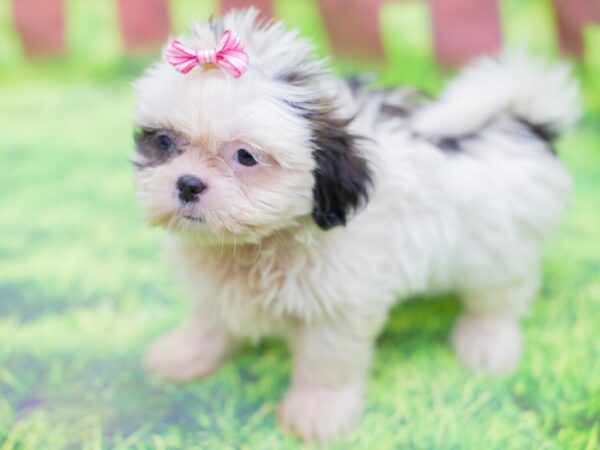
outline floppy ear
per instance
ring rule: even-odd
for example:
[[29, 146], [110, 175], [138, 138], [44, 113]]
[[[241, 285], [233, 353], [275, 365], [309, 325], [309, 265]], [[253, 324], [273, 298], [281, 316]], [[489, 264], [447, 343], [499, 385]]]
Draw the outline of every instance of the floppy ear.
[[312, 215], [318, 226], [326, 230], [339, 225], [345, 225], [348, 214], [368, 200], [368, 193], [372, 180], [371, 172], [365, 159], [361, 154], [359, 144], [365, 139], [349, 133], [347, 129], [348, 121], [333, 118], [321, 115], [310, 117], [313, 127], [313, 153], [316, 164], [314, 171], [313, 199], [314, 203]]
[[301, 117], [307, 120], [311, 130], [311, 143], [313, 156], [315, 160], [312, 215], [317, 225], [325, 230], [341, 225], [345, 225], [349, 214], [368, 200], [369, 189], [372, 183], [372, 175], [367, 162], [360, 149], [360, 145], [365, 143], [366, 138], [349, 133], [348, 126], [352, 119], [341, 119], [337, 113], [335, 100], [317, 88], [323, 68], [320, 62], [309, 64], [303, 62], [301, 66], [293, 68], [276, 76], [277, 80], [285, 84], [288, 92], [295, 94], [294, 99], [286, 98], [282, 100]]

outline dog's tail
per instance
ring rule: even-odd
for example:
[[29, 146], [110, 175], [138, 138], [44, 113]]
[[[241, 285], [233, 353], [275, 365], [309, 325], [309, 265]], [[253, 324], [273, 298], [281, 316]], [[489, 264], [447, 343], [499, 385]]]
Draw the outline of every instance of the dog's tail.
[[550, 66], [541, 61], [532, 59], [521, 53], [504, 53], [495, 58], [483, 58], [466, 67], [455, 79], [450, 82], [438, 100], [423, 109], [414, 116], [413, 129], [421, 135], [437, 138], [462, 136], [474, 133], [497, 115], [504, 113], [526, 123], [540, 135], [548, 140], [552, 140], [574, 125], [581, 113], [579, 85], [572, 77], [570, 67], [564, 63]]

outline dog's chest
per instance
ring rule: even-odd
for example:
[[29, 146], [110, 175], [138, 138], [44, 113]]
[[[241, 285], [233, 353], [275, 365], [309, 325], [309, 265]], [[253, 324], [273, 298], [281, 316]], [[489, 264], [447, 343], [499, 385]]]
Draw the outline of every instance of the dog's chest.
[[333, 309], [332, 298], [321, 296], [322, 278], [319, 273], [322, 268], [321, 259], [315, 258], [314, 249], [307, 249], [303, 244], [286, 241], [273, 240], [265, 242], [260, 246], [240, 246], [206, 252], [201, 258], [196, 257], [193, 265], [198, 280], [202, 280], [202, 288], [207, 298], [200, 301], [208, 301], [215, 308], [222, 319], [235, 334], [256, 338], [266, 335], [284, 335], [295, 322], [319, 318]]

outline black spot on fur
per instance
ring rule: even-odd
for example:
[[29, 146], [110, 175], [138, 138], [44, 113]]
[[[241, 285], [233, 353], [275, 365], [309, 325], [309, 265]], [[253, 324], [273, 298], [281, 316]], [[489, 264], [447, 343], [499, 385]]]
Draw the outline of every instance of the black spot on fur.
[[312, 215], [316, 223], [323, 229], [329, 229], [335, 226], [346, 224], [348, 214], [367, 201], [369, 188], [372, 182], [372, 176], [366, 161], [359, 153], [356, 146], [360, 138], [347, 133], [343, 128], [339, 128], [334, 124], [324, 124], [322, 128], [316, 130], [313, 142], [315, 146], [314, 155], [317, 167], [314, 172], [315, 182], [313, 189], [313, 197], [314, 203]]
[[520, 119], [519, 121], [528, 127], [530, 131], [531, 131], [539, 138], [547, 142], [547, 143], [551, 143], [558, 138], [558, 133], [546, 125], [542, 124], [534, 124], [524, 120]]
[[302, 86], [308, 82], [312, 74], [308, 71], [296, 70], [291, 70], [277, 74], [276, 79], [281, 82], [292, 85], [297, 86]]
[[[183, 135], [172, 130], [162, 129], [144, 129], [135, 131], [134, 138], [137, 152], [142, 159], [131, 161], [137, 170], [141, 170], [152, 167], [155, 167], [171, 160], [182, 153], [185, 146], [188, 140]], [[173, 143], [173, 147], [165, 150], [160, 144], [160, 136], [167, 135]]]
[[365, 84], [365, 83], [360, 77], [356, 76], [352, 76], [345, 79], [346, 83], [352, 92], [354, 94], [360, 90], [362, 89]]
[[464, 143], [468, 140], [477, 138], [477, 134], [470, 134], [459, 137], [448, 137], [434, 138], [421, 135], [413, 131], [411, 137], [416, 140], [424, 140], [436, 147], [443, 152], [449, 154], [464, 152]]
[[[342, 119], [337, 116], [334, 101], [325, 97], [321, 98], [315, 96], [301, 101], [283, 100], [299, 115], [308, 120], [312, 133], [311, 143], [316, 164], [314, 172], [313, 203], [312, 215], [317, 225], [325, 230], [347, 223], [348, 215], [367, 202], [370, 187], [372, 183], [372, 174], [359, 146], [367, 139], [352, 133], [347, 129], [352, 119]], [[303, 89], [315, 84], [316, 66], [291, 70], [277, 75], [276, 79], [293, 87]]]
[[345, 82], [353, 94], [355, 95], [359, 92], [365, 90], [368, 85], [377, 79], [376, 73], [368, 73], [364, 74], [350, 76], [345, 78]]
[[316, 167], [314, 171], [315, 182], [313, 188], [313, 196], [314, 204], [312, 214], [316, 223], [323, 229], [329, 229], [335, 226], [346, 224], [348, 215], [354, 210], [364, 204], [368, 199], [369, 188], [372, 183], [372, 174], [365, 159], [362, 155], [359, 147], [364, 138], [350, 133], [347, 128], [350, 120], [345, 120], [334, 117], [330, 108], [321, 108], [306, 115], [306, 105], [302, 110], [311, 124], [313, 132], [312, 143]]
[[520, 141], [533, 142], [537, 144], [541, 142], [549, 153], [553, 155], [557, 154], [553, 146], [553, 142], [558, 136], [557, 132], [545, 125], [533, 124], [521, 118], [517, 118], [509, 116], [505, 116], [497, 119], [488, 125], [500, 132], [505, 133], [513, 139]]
[[462, 151], [461, 144], [461, 140], [456, 138], [443, 138], [436, 144], [440, 149], [446, 152], [454, 153]]
[[406, 107], [402, 106], [385, 103], [382, 103], [380, 109], [380, 113], [384, 116], [391, 118], [394, 117], [405, 118], [411, 115], [412, 110]]
[[398, 87], [394, 88], [385, 88], [373, 91], [374, 96], [379, 93], [382, 97], [379, 113], [380, 120], [397, 119], [407, 119], [426, 104], [430, 102], [430, 97], [422, 91], [409, 87]]
[[469, 147], [467, 144], [485, 135], [490, 130], [500, 133], [506, 134], [509, 138], [521, 141], [542, 141], [546, 148], [551, 154], [556, 155], [556, 152], [552, 145], [552, 140], [557, 137], [554, 132], [546, 127], [533, 125], [520, 119], [515, 119], [511, 117], [504, 116], [495, 118], [486, 123], [476, 132], [457, 137], [446, 137], [436, 138], [428, 137], [413, 133], [413, 139], [422, 139], [427, 141], [438, 148], [445, 153], [450, 154], [467, 152]]

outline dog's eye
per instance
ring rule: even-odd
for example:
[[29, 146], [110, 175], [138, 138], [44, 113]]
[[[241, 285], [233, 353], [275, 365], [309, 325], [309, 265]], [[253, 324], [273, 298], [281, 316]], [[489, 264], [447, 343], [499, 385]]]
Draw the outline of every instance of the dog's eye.
[[244, 149], [238, 149], [236, 153], [235, 154], [235, 158], [238, 163], [244, 166], [249, 166], [247, 167], [253, 166], [257, 164], [257, 162], [253, 155], [246, 150]]
[[174, 147], [173, 140], [168, 135], [164, 134], [159, 134], [156, 138], [157, 145], [160, 150], [164, 152], [170, 152], [173, 148]]

